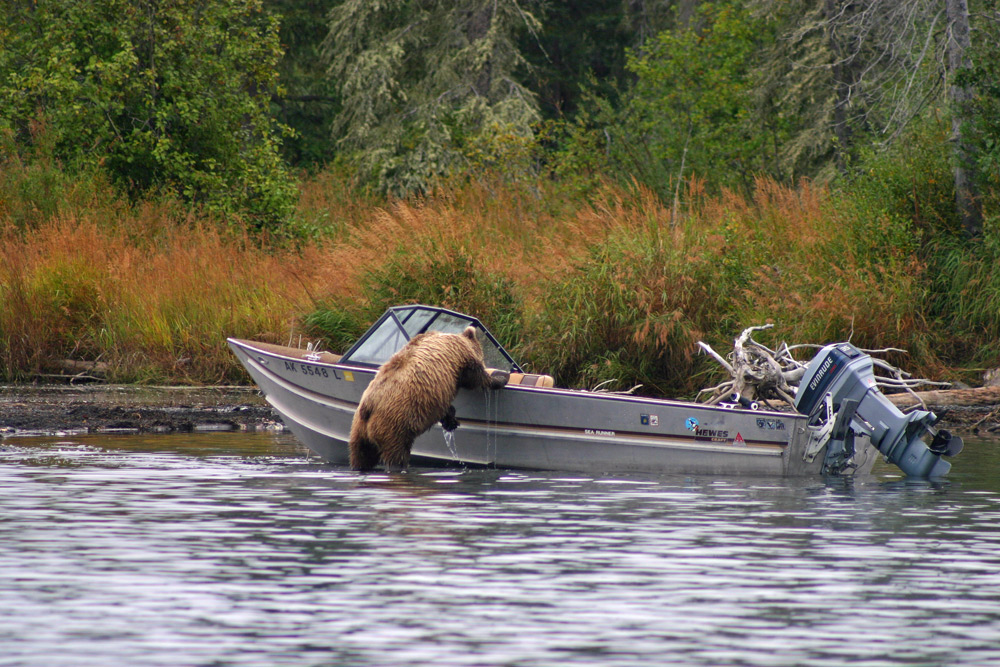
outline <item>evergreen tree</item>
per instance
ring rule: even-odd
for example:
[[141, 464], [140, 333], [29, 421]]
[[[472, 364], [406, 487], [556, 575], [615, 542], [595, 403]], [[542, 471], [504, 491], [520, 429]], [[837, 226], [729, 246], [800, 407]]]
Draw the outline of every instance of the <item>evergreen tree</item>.
[[328, 32], [327, 15], [337, 0], [265, 0], [266, 8], [280, 19], [279, 36], [283, 52], [279, 67], [280, 90], [272, 99], [275, 116], [293, 131], [283, 142], [283, 153], [290, 164], [304, 166], [322, 164], [331, 161], [335, 155], [335, 147], [331, 132], [334, 119], [342, 108], [335, 83], [327, 76], [322, 54], [322, 44]]
[[464, 165], [466, 150], [494, 135], [530, 141], [539, 113], [535, 94], [523, 84], [527, 63], [517, 41], [521, 31], [536, 32], [541, 25], [529, 10], [534, 2], [511, 0], [460, 0], [456, 3], [433, 0], [344, 0], [330, 11], [329, 30], [323, 49], [343, 107], [334, 124], [334, 137], [385, 189], [399, 193], [421, 191], [435, 178]]
[[791, 117], [802, 119], [782, 153], [786, 162], [799, 168], [804, 164], [828, 161], [844, 173], [858, 141], [887, 147], [909, 129], [912, 121], [935, 109], [947, 109], [953, 119], [954, 182], [956, 193], [956, 212], [968, 234], [979, 234], [981, 223], [976, 191], [974, 144], [964, 135], [969, 105], [974, 96], [971, 80], [961, 73], [971, 67], [970, 15], [966, 0], [798, 0], [794, 2], [764, 0], [760, 7], [774, 12], [787, 29], [761, 67], [770, 88], [777, 93], [778, 105]]

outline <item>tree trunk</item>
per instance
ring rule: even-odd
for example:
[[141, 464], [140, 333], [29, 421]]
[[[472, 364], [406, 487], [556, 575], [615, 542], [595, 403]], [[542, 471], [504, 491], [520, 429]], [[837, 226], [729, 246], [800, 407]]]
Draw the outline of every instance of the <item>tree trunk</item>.
[[[836, 0], [826, 0], [824, 10], [827, 23], [827, 35], [828, 43], [833, 59], [831, 69], [835, 87], [835, 99], [833, 113], [833, 130], [837, 141], [834, 147], [837, 170], [843, 175], [847, 173], [848, 158], [852, 145], [852, 131], [848, 108], [851, 103], [851, 95], [857, 80], [857, 54], [861, 47], [857, 43], [849, 44], [844, 42], [845, 37], [838, 34], [838, 22], [843, 22], [854, 14], [857, 8], [856, 3], [850, 2], [845, 4]], [[848, 35], [847, 40], [853, 39]]]
[[952, 140], [954, 144], [954, 180], [956, 191], [956, 206], [966, 235], [977, 236], [982, 232], [982, 218], [975, 181], [975, 169], [971, 148], [963, 135], [963, 125], [967, 119], [967, 104], [972, 96], [972, 90], [957, 83], [956, 78], [960, 69], [970, 66], [969, 52], [971, 47], [968, 4], [966, 0], [945, 0], [949, 27], [947, 48], [949, 85], [948, 93], [952, 108]]

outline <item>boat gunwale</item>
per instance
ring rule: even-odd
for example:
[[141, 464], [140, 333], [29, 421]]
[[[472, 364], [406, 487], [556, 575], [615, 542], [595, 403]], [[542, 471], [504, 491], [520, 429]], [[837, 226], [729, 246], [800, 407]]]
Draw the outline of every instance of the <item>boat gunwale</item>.
[[[508, 384], [503, 389], [522, 391], [632, 403], [692, 408], [727, 413], [737, 412], [772, 416], [787, 419], [806, 420], [807, 416], [797, 412], [782, 412], [774, 410], [736, 410], [716, 405], [703, 404], [677, 399], [647, 397], [613, 393], [593, 392], [587, 390], [557, 387], [543, 387], [515, 384]], [[229, 337], [227, 342], [276, 358], [290, 360], [330, 368], [345, 369], [351, 372], [367, 373], [374, 376], [379, 367], [361, 366], [310, 359], [307, 355], [317, 353], [307, 350], [266, 343], [269, 347], [289, 350], [289, 355], [257, 347], [258, 342]], [[312, 393], [320, 394], [286, 378], [281, 378], [287, 383]]]
[[[680, 449], [692, 451], [731, 453], [754, 456], [783, 456], [788, 447], [788, 443], [769, 442], [747, 440], [745, 446], [733, 451], [733, 445], [717, 442], [700, 441], [693, 436], [674, 434], [663, 435], [631, 431], [615, 430], [613, 437], [589, 432], [575, 427], [538, 425], [516, 422], [500, 422], [493, 424], [477, 419], [463, 419], [466, 430], [497, 432], [501, 431], [557, 440], [580, 440], [633, 446]], [[271, 381], [294, 393], [292, 388], [316, 403], [324, 405], [331, 409], [353, 411], [357, 405], [351, 401], [323, 394], [297, 384], [264, 368], [256, 359], [250, 358], [249, 362], [272, 377]], [[315, 424], [309, 424], [309, 428], [327, 437], [337, 438]], [[426, 453], [420, 455], [437, 460], [446, 460]]]

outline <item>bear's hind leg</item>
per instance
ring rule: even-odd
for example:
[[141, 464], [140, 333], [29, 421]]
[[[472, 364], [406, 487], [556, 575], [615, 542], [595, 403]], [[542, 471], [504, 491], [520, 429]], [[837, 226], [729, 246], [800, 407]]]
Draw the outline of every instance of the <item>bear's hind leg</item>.
[[394, 435], [384, 438], [380, 441], [382, 462], [387, 470], [402, 470], [409, 467], [412, 446], [415, 438], [411, 436]]
[[371, 412], [360, 405], [353, 421], [348, 443], [349, 451], [349, 462], [352, 469], [360, 471], [370, 470], [378, 466], [380, 455], [376, 443], [369, 437], [368, 428], [368, 420]]
[[364, 396], [353, 418], [348, 442], [350, 467], [354, 470], [362, 471], [374, 469], [378, 464], [380, 456], [378, 448], [369, 431], [369, 421], [373, 411], [366, 405]]
[[380, 457], [378, 449], [375, 443], [365, 437], [361, 437], [356, 439], [352, 438], [349, 443], [349, 458], [351, 469], [359, 471], [366, 471], [374, 469], [378, 465]]

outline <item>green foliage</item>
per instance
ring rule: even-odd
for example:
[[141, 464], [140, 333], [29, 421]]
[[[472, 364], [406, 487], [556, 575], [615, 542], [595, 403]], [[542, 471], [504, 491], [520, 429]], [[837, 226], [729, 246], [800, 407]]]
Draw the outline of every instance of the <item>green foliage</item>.
[[629, 58], [628, 68], [639, 78], [628, 104], [629, 132], [644, 142], [651, 157], [665, 165], [679, 179], [691, 171], [720, 185], [749, 185], [755, 173], [765, 171], [767, 166], [762, 160], [768, 147], [766, 134], [748, 126], [751, 102], [753, 56], [769, 38], [766, 23], [754, 18], [743, 2], [714, 2], [700, 4], [697, 18], [692, 25], [662, 32]]
[[703, 272], [708, 266], [697, 255], [686, 255], [674, 238], [643, 230], [622, 230], [620, 235], [592, 248], [589, 255], [566, 281], [549, 288], [545, 305], [532, 325], [533, 335], [526, 351], [530, 359], [556, 377], [560, 385], [590, 387], [607, 382], [606, 389], [623, 390], [641, 383], [643, 395], [675, 395], [695, 389], [690, 381], [697, 366], [693, 353], [706, 325], [710, 304], [716, 301], [715, 284]]
[[[972, 65], [959, 74], [958, 84], [972, 88], [973, 96], [968, 104], [967, 115], [970, 120], [963, 130], [966, 139], [972, 147], [981, 189], [988, 197], [992, 192], [995, 207], [997, 193], [1000, 189], [1000, 23], [994, 20], [980, 22], [973, 44]], [[990, 9], [995, 13], [999, 10], [997, 0], [985, 0], [983, 10]]]
[[357, 164], [387, 191], [400, 194], [424, 191], [435, 179], [463, 168], [465, 145], [479, 137], [508, 134], [530, 139], [539, 116], [534, 94], [522, 84], [520, 72], [527, 64], [517, 44], [518, 32], [537, 30], [538, 22], [528, 10], [533, 2], [468, 0], [456, 3], [441, 3], [428, 0], [390, 1], [344, 0], [330, 11], [330, 30], [324, 45], [330, 76], [337, 82], [343, 105], [333, 131], [342, 147], [351, 152]]
[[14, 132], [16, 146], [29, 151], [44, 143], [53, 157], [75, 168], [98, 165], [135, 194], [168, 187], [191, 201], [225, 214], [243, 214], [259, 226], [273, 225], [284, 219], [294, 200], [294, 187], [280, 158], [280, 129], [269, 115], [270, 97], [276, 86], [275, 66], [280, 54], [276, 21], [263, 11], [260, 0], [180, 0], [129, 2], [123, 0], [22, 2], [8, 0], [3, 3], [7, 26], [0, 58], [0, 125]]
[[753, 15], [746, 3], [726, 0], [701, 3], [690, 20], [660, 33], [628, 55], [627, 68], [636, 78], [635, 82], [619, 103], [593, 86], [570, 134], [566, 150], [569, 161], [599, 169], [602, 163], [625, 178], [634, 177], [670, 202], [679, 182], [694, 174], [715, 186], [750, 188], [755, 174], [776, 172], [775, 145], [780, 140], [774, 123], [760, 122], [754, 97], [756, 53], [773, 40], [771, 24]]
[[[105, 207], [113, 210], [122, 206], [117, 193], [108, 181], [107, 174], [94, 164], [71, 173], [51, 158], [51, 146], [39, 145], [20, 156], [12, 130], [0, 130], [0, 220], [16, 228], [24, 228], [36, 225], [49, 218], [87, 206]], [[51, 138], [50, 133], [43, 132], [44, 137]]]
[[360, 316], [368, 314], [334, 302], [318, 304], [317, 308], [302, 317], [302, 327], [309, 336], [320, 338], [325, 348], [341, 353], [346, 352], [351, 345], [356, 342], [372, 323], [373, 319], [363, 320]]
[[995, 342], [1000, 336], [1000, 270], [1000, 227], [995, 219], [984, 230], [983, 238], [970, 242], [957, 238], [943, 240], [935, 247], [933, 272], [936, 300], [934, 306], [942, 326], [947, 327], [959, 348], [956, 352], [961, 357], [995, 363], [1000, 354], [995, 345], [989, 345], [977, 350], [976, 341], [984, 338]]
[[949, 141], [949, 124], [939, 117], [931, 117], [912, 126], [899, 141], [879, 150], [873, 143], [861, 150], [857, 164], [842, 184], [840, 206], [843, 217], [851, 221], [859, 247], [874, 265], [896, 257], [917, 253], [923, 244], [936, 236], [960, 234], [961, 228], [954, 205], [954, 184], [951, 173], [951, 147]]
[[334, 81], [327, 77], [322, 55], [322, 44], [327, 32], [326, 15], [337, 0], [264, 0], [265, 8], [280, 18], [279, 38], [284, 52], [278, 66], [280, 84], [279, 94], [271, 100], [275, 117], [291, 130], [282, 143], [282, 153], [291, 165], [313, 167], [329, 163], [337, 156], [331, 131], [334, 119], [341, 109], [340, 101]]

